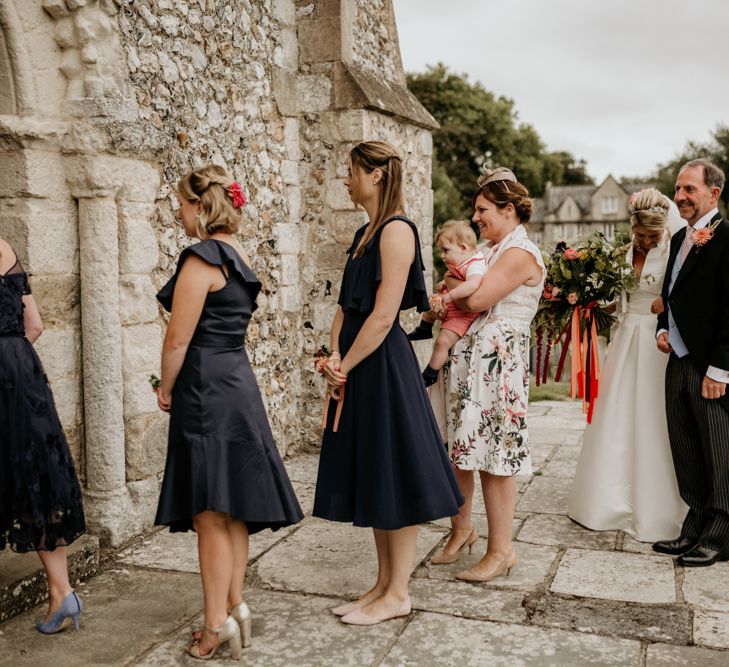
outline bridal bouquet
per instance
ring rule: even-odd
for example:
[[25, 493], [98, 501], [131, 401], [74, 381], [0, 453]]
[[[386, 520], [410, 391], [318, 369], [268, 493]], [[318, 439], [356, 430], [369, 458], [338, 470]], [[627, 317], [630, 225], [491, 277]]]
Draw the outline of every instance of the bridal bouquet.
[[555, 378], [558, 382], [564, 368], [568, 351], [571, 356], [571, 397], [583, 397], [583, 406], [590, 422], [594, 401], [598, 392], [599, 366], [597, 346], [597, 332], [610, 328], [615, 318], [605, 309], [606, 305], [634, 286], [636, 281], [633, 270], [625, 261], [627, 246], [616, 247], [609, 243], [602, 234], [598, 233], [569, 246], [564, 242], [558, 243], [553, 252], [544, 256], [547, 273], [543, 294], [534, 323], [537, 345], [537, 384], [546, 382], [552, 345], [562, 342], [562, 349]]

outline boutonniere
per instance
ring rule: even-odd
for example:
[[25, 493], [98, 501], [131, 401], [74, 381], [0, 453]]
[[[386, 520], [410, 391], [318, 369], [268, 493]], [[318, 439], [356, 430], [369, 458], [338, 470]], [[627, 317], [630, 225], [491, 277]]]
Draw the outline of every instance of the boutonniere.
[[695, 248], [695, 252], [699, 252], [701, 248], [709, 242], [713, 237], [716, 229], [722, 221], [721, 217], [719, 219], [711, 223], [705, 227], [694, 231], [692, 241]]

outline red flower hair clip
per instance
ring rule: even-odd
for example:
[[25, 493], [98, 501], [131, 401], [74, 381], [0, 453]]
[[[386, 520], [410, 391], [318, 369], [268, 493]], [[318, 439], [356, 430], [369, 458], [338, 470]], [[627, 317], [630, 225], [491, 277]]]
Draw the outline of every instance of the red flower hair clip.
[[232, 204], [235, 209], [238, 209], [245, 205], [247, 201], [245, 194], [242, 189], [241, 185], [237, 181], [233, 181], [227, 189], [231, 196], [232, 200]]

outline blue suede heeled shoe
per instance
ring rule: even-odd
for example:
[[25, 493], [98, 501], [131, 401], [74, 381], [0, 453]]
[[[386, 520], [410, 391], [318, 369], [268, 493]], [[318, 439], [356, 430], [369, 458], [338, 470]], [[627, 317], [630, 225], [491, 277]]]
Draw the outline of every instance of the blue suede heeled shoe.
[[39, 621], [36, 624], [36, 629], [43, 634], [53, 634], [62, 630], [72, 623], [77, 631], [79, 628], [79, 619], [80, 615], [83, 610], [83, 605], [80, 599], [73, 590], [63, 600], [60, 610], [53, 613], [47, 622]]

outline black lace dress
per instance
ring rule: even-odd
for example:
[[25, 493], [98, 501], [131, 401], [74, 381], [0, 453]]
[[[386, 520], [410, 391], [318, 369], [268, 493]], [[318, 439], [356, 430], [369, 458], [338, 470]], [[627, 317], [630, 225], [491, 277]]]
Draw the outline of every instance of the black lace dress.
[[[330, 400], [327, 426], [323, 436], [313, 514], [326, 519], [352, 523], [357, 526], [391, 530], [456, 514], [464, 501], [439, 432], [413, 348], [397, 320], [380, 346], [348, 374], [338, 430], [332, 431], [337, 402]], [[387, 220], [366, 245], [361, 256], [355, 257], [353, 251], [358, 245], [366, 226], [356, 232], [344, 272], [339, 301], [345, 315], [339, 337], [341, 355], [345, 356], [374, 307], [381, 274], [379, 242]], [[416, 226], [409, 219], [396, 217], [407, 222], [414, 233], [416, 253], [406, 284], [400, 309], [429, 310]]]
[[25, 338], [22, 297], [31, 293], [27, 275], [17, 261], [10, 270], [0, 277], [0, 551], [8, 544], [14, 551], [53, 550], [58, 546], [68, 545], [86, 531], [80, 488], [74, 466], [42, 365], [31, 343]]

